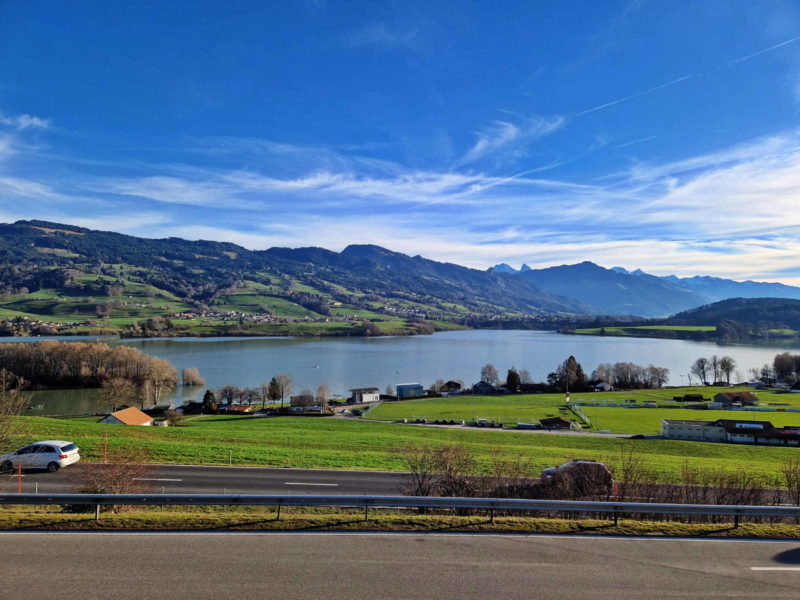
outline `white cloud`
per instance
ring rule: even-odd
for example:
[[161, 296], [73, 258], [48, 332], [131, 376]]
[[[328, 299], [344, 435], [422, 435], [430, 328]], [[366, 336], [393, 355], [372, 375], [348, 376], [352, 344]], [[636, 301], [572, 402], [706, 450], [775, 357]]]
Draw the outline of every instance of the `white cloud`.
[[0, 113], [0, 124], [10, 127], [18, 131], [29, 129], [44, 129], [48, 128], [50, 124], [49, 120], [44, 119], [27, 114], [12, 116], [7, 116]]
[[516, 144], [526, 145], [535, 140], [550, 134], [563, 127], [566, 121], [561, 117], [554, 117], [548, 118], [536, 115], [522, 118], [519, 123], [515, 124], [509, 121], [496, 120], [492, 125], [477, 133], [477, 140], [458, 163], [458, 165], [464, 165], [483, 158], [500, 150]]

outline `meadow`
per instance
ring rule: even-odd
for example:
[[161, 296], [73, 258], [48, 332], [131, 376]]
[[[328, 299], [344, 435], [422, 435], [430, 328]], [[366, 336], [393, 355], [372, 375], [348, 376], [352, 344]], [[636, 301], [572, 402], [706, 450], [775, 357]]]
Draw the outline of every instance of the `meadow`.
[[662, 481], [676, 477], [687, 462], [696, 467], [733, 470], [747, 470], [776, 476], [783, 460], [797, 455], [797, 449], [746, 446], [661, 440], [626, 440], [611, 438], [494, 430], [456, 429], [327, 418], [224, 416], [208, 416], [187, 420], [185, 426], [170, 428], [120, 427], [97, 424], [94, 418], [61, 419], [38, 417], [23, 417], [26, 439], [66, 439], [78, 444], [85, 460], [101, 461], [105, 434], [110, 448], [134, 448], [146, 452], [151, 462], [179, 464], [229, 464], [253, 466], [404, 471], [406, 466], [396, 450], [406, 444], [425, 445], [461, 444], [473, 453], [482, 471], [489, 471], [494, 458], [524, 461], [530, 474], [537, 475], [542, 468], [559, 464], [574, 457], [611, 461], [632, 444]]

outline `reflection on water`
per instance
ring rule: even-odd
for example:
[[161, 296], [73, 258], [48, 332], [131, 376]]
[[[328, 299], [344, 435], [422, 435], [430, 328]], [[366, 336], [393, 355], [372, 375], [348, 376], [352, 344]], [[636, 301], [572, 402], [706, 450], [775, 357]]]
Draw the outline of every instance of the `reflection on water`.
[[[553, 332], [476, 330], [437, 333], [431, 336], [309, 339], [289, 338], [165, 338], [115, 341], [170, 361], [178, 368], [197, 367], [208, 384], [203, 387], [185, 389], [179, 386], [170, 400], [177, 404], [201, 397], [206, 388], [217, 389], [227, 384], [254, 388], [278, 373], [290, 373], [295, 380], [295, 393], [306, 387], [312, 391], [325, 382], [334, 394], [347, 395], [350, 388], [375, 386], [382, 390], [389, 384], [416, 382], [428, 386], [438, 379], [460, 379], [469, 385], [479, 380], [481, 365], [492, 362], [503, 377], [507, 368], [528, 369], [536, 380], [541, 380], [569, 355], [574, 355], [589, 374], [601, 362], [628, 361], [643, 365], [652, 364], [669, 368], [671, 385], [688, 383], [686, 376], [690, 365], [697, 357], [728, 354], [736, 360], [744, 378], [749, 368], [771, 363], [775, 354], [787, 350], [786, 346], [743, 346], [674, 340], [561, 335]], [[29, 410], [27, 414], [82, 414], [102, 412], [106, 409], [97, 401], [97, 390], [51, 390], [36, 393], [31, 404], [42, 408]]]

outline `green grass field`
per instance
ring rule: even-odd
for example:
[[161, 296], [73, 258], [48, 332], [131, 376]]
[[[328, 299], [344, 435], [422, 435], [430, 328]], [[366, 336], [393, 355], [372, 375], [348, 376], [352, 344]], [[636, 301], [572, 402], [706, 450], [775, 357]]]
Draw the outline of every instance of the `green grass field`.
[[615, 327], [595, 328], [586, 328], [576, 329], [573, 333], [580, 334], [586, 334], [597, 335], [603, 332], [608, 335], [645, 335], [649, 331], [665, 331], [688, 332], [711, 332], [716, 331], [716, 326], [690, 326], [668, 325], [652, 325], [648, 326]]
[[[578, 393], [572, 395], [572, 402], [586, 401], [615, 402], [621, 405], [628, 399], [639, 405], [646, 401], [655, 401], [661, 406], [674, 406], [677, 408], [625, 408], [582, 406], [589, 419], [594, 421], [596, 412], [599, 419], [599, 429], [609, 429], [614, 432], [655, 434], [659, 432], [661, 418], [715, 420], [719, 418], [745, 418], [749, 420], [770, 420], [776, 425], [800, 425], [800, 413], [770, 412], [741, 412], [685, 409], [681, 403], [672, 402], [673, 397], [697, 392], [708, 398], [722, 390], [718, 388], [687, 387], [657, 390], [640, 390], [628, 392]], [[502, 396], [462, 396], [383, 403], [369, 412], [369, 419], [388, 421], [419, 418], [438, 419], [463, 419], [467, 421], [484, 418], [511, 424], [519, 422], [528, 423], [547, 417], [564, 415], [570, 417], [566, 412], [558, 410], [564, 405], [564, 394], [525, 394]], [[793, 394], [759, 391], [759, 396], [764, 406], [774, 403], [787, 405], [774, 408], [800, 408], [800, 394]], [[725, 391], [745, 391], [749, 388], [725, 388]]]
[[109, 447], [134, 447], [146, 451], [153, 462], [180, 464], [227, 464], [230, 451], [233, 464], [257, 466], [377, 470], [404, 470], [406, 466], [394, 450], [406, 443], [423, 445], [462, 444], [474, 453], [482, 469], [488, 470], [493, 456], [527, 461], [531, 474], [574, 457], [611, 461], [625, 445], [635, 444], [647, 463], [664, 481], [676, 476], [687, 461], [694, 466], [734, 470], [741, 469], [776, 475], [782, 461], [797, 454], [797, 449], [656, 440], [624, 440], [586, 436], [438, 428], [326, 418], [280, 417], [276, 418], [214, 416], [190, 419], [185, 427], [163, 428], [128, 427], [101, 425], [87, 418], [63, 419], [25, 417], [26, 439], [67, 439], [78, 444], [86, 461], [101, 459], [104, 434], [108, 434]]

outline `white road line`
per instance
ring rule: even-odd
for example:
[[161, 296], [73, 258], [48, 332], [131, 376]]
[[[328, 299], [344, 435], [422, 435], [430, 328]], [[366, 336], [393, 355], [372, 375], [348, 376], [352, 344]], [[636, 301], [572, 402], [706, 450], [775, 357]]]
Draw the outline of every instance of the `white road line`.
[[339, 484], [333, 483], [315, 483], [293, 482], [286, 482], [283, 484], [288, 485], [313, 486], [323, 486], [338, 487]]
[[138, 481], [152, 481], [173, 482], [182, 482], [183, 480], [184, 479], [166, 478], [133, 478], [133, 480]]
[[791, 571], [800, 572], [800, 567], [751, 567], [751, 570], [756, 571]]

